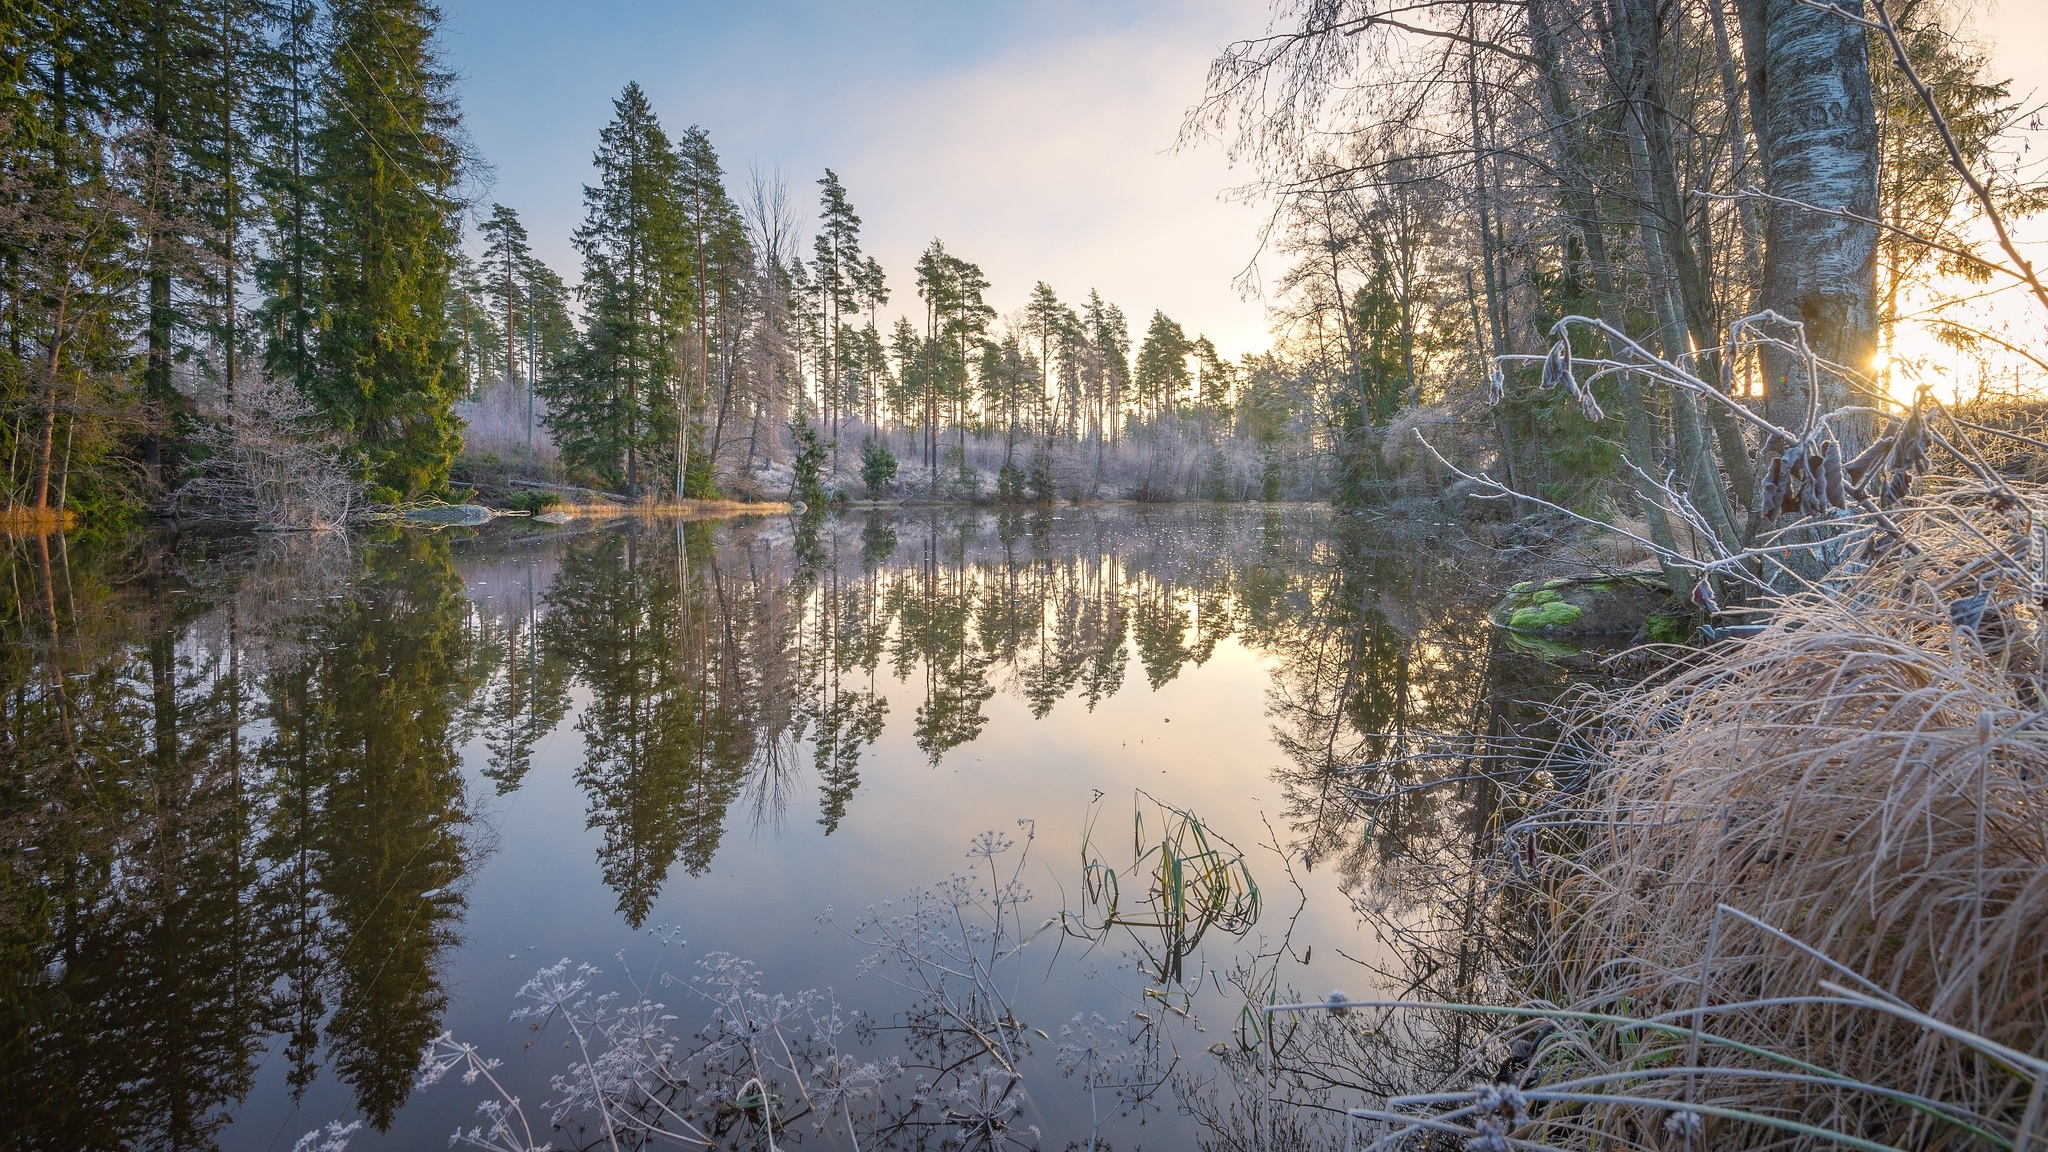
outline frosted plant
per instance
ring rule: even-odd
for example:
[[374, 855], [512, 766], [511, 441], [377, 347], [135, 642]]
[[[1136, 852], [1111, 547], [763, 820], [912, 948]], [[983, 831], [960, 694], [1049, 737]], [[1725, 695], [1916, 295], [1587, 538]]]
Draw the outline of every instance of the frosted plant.
[[[576, 1134], [575, 1146], [611, 1150], [652, 1146], [780, 1148], [813, 1137], [863, 1147], [1034, 1148], [1042, 1134], [1024, 1118], [1032, 1106], [1024, 1074], [1032, 1036], [1050, 1037], [1021, 1023], [1014, 1009], [1023, 949], [1057, 919], [1026, 929], [1023, 912], [1032, 895], [1019, 881], [1032, 835], [1026, 821], [1023, 852], [1011, 838], [987, 832], [970, 845], [973, 875], [957, 875], [863, 914], [847, 934], [874, 949], [859, 968], [910, 994], [910, 1005], [890, 1023], [843, 1014], [830, 992], [771, 993], [754, 964], [728, 953], [709, 953], [686, 981], [664, 974], [625, 993], [598, 990], [598, 969], [565, 959], [541, 969], [520, 989], [514, 1019], [566, 1032], [567, 1068], [552, 1077], [545, 1124]], [[477, 1108], [483, 1122], [454, 1134], [450, 1143], [499, 1152], [545, 1152], [526, 1109], [500, 1078], [501, 1062], [444, 1032], [423, 1054], [417, 1084], [424, 1089], [451, 1077], [492, 1092]], [[1090, 1090], [1111, 1087], [1120, 1101], [1156, 1085], [1134, 1070], [1156, 1068], [1158, 1042], [1142, 1012], [1130, 1024], [1080, 1020], [1062, 1030], [1062, 1065]], [[678, 1032], [678, 1016], [646, 993], [654, 986], [678, 986], [710, 1008], [696, 1032]], [[900, 1033], [904, 1056], [865, 1059], [841, 1048], [850, 1031], [872, 1040], [882, 1032]], [[330, 1128], [329, 1144], [309, 1143], [294, 1152], [342, 1152], [349, 1131]], [[655, 929], [656, 939], [675, 942], [674, 929]]]
[[1021, 820], [1025, 844], [1006, 868], [1005, 859], [1018, 845], [1010, 837], [989, 831], [973, 839], [967, 854], [973, 874], [956, 874], [936, 885], [915, 890], [904, 900], [870, 909], [846, 930], [853, 939], [874, 949], [858, 969], [909, 993], [910, 1005], [892, 1024], [865, 1023], [868, 1032], [899, 1031], [906, 1048], [905, 1067], [914, 1077], [882, 1132], [894, 1142], [910, 1142], [938, 1132], [942, 1146], [980, 1149], [1037, 1145], [1038, 1129], [1016, 1122], [1029, 1103], [1022, 1067], [1029, 1055], [1031, 1030], [1019, 1019], [1014, 1008], [1024, 948], [1057, 920], [1047, 920], [1028, 930], [1023, 916], [1033, 894], [1019, 880], [1028, 858], [1033, 825]]
[[1113, 1021], [1098, 1013], [1078, 1013], [1058, 1030], [1060, 1042], [1054, 1062], [1065, 1077], [1080, 1080], [1089, 1097], [1091, 1119], [1088, 1148], [1096, 1148], [1103, 1119], [1099, 1097], [1104, 1088], [1110, 1091], [1113, 1117], [1141, 1104], [1165, 1082], [1173, 1067], [1163, 1067], [1160, 1032], [1145, 1013], [1133, 1011], [1121, 1020]]
[[463, 1085], [472, 1086], [482, 1078], [497, 1092], [496, 1098], [481, 1101], [477, 1110], [487, 1123], [453, 1134], [449, 1142], [501, 1152], [545, 1152], [547, 1145], [537, 1144], [518, 1097], [506, 1090], [495, 1074], [502, 1062], [482, 1056], [473, 1046], [456, 1041], [451, 1033], [443, 1032], [424, 1050], [416, 1079], [417, 1087], [426, 1088], [441, 1081], [449, 1072], [458, 1070]]
[[336, 1121], [331, 1121], [323, 1127], [306, 1133], [293, 1144], [293, 1152], [344, 1152], [351, 1138], [363, 1125], [359, 1120], [346, 1124]]

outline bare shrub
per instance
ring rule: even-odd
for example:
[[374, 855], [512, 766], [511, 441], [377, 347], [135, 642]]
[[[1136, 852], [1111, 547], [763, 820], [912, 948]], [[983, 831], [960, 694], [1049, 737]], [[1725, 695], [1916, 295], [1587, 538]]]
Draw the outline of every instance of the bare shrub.
[[319, 413], [291, 383], [254, 375], [238, 386], [226, 422], [201, 430], [193, 439], [209, 453], [202, 475], [183, 486], [172, 499], [178, 515], [256, 524], [271, 529], [323, 531], [341, 527], [362, 504], [362, 484], [347, 466], [339, 440], [333, 433], [320, 431]]
[[491, 455], [507, 462], [524, 462], [530, 444], [534, 465], [551, 468], [560, 455], [547, 430], [548, 408], [544, 399], [536, 396], [531, 399], [531, 436], [529, 440], [529, 397], [526, 383], [515, 379], [498, 379], [482, 384], [475, 399], [456, 404], [455, 413], [464, 423], [464, 453], [471, 456]]

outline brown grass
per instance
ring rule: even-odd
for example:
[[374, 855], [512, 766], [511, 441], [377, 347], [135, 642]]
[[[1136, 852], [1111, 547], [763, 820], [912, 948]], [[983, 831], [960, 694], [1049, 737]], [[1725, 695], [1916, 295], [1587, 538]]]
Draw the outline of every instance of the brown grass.
[[631, 516], [671, 519], [723, 518], [732, 516], [786, 514], [793, 510], [791, 504], [779, 502], [760, 502], [754, 503], [726, 500], [686, 500], [629, 504], [591, 503], [553, 505], [544, 510], [579, 518], [597, 518]]
[[[1956, 487], [1892, 512], [1904, 543], [1779, 606], [1762, 636], [1713, 648], [1662, 680], [1597, 701], [1588, 712], [1606, 731], [1595, 775], [1522, 829], [1558, 852], [1547, 890], [1553, 934], [1536, 978], [1548, 998], [1583, 1009], [1691, 1023], [1695, 1009], [1716, 1036], [1778, 1054], [1774, 1058], [1617, 1028], [1563, 1028], [1551, 1044], [1570, 1073], [1698, 1062], [1723, 1073], [1647, 1076], [1628, 1085], [1635, 1096], [1710, 1100], [1904, 1148], [1974, 1146], [1982, 1141], [1919, 1106], [1863, 1086], [1966, 1107], [1993, 1138], [2048, 1124], [2039, 1099], [2042, 1076], [1918, 1021], [1849, 1004], [1822, 989], [1823, 981], [1884, 995], [1952, 1027], [2035, 1058], [2048, 1058], [2048, 701], [2042, 677], [2048, 640], [2047, 494], [2027, 489], [2018, 508]], [[1667, 1108], [1621, 1104], [1575, 1109], [1577, 1135], [1552, 1127], [1541, 1139], [1575, 1145], [1668, 1146]], [[1708, 1116], [1698, 1147], [1826, 1146], [1825, 1139]], [[1845, 1088], [1734, 1074], [1795, 1068], [1784, 1057], [1860, 1083]], [[1781, 929], [1804, 948], [1717, 909], [1724, 905]]]
[[70, 530], [78, 524], [78, 516], [70, 510], [14, 506], [0, 509], [0, 535], [41, 535]]

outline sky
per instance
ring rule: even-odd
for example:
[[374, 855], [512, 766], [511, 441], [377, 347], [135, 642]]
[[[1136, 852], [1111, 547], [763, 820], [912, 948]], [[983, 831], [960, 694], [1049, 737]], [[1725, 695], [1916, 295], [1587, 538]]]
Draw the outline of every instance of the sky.
[[[2048, 97], [2048, 0], [1984, 0], [1970, 12], [1964, 33], [1986, 50], [1994, 76], [2011, 80], [2015, 100], [2038, 108]], [[1986, 300], [1955, 310], [1955, 318], [2020, 345], [2037, 349], [2048, 348], [2048, 326], [2038, 304], [2013, 280], [1998, 276], [1982, 287], [1957, 283], [1953, 295], [1968, 296], [1994, 286], [2000, 290]], [[1921, 355], [1923, 372], [1894, 380], [1892, 392], [1904, 400], [1914, 383], [1928, 383], [1938, 398], [1968, 398], [1981, 380], [1974, 356], [1939, 347], [1927, 333], [1902, 329], [1901, 350]], [[2015, 241], [2035, 267], [2048, 269], [2048, 216], [2012, 222]], [[2035, 366], [1992, 349], [1983, 357], [1994, 387], [2010, 387], [2014, 378], [2041, 387]], [[2033, 151], [2020, 155], [2037, 181], [2045, 174], [2039, 148], [2048, 142], [2048, 134], [2034, 130], [2022, 144]], [[1988, 225], [1972, 229], [1986, 255], [2002, 259]]]
[[1247, 174], [1230, 169], [1219, 146], [1176, 150], [1182, 115], [1201, 95], [1208, 63], [1226, 41], [1262, 31], [1268, 17], [1263, 0], [920, 0], [891, 4], [774, 0], [721, 4], [654, 0], [444, 0], [446, 62], [458, 72], [467, 131], [495, 173], [483, 203], [501, 202], [519, 212], [541, 256], [573, 282], [580, 264], [571, 243], [597, 137], [625, 83], [639, 81], [671, 136], [693, 123], [707, 129], [737, 195], [752, 170], [784, 172], [806, 229], [814, 225], [818, 178], [828, 166], [838, 174], [863, 222], [863, 243], [889, 274], [891, 300], [883, 316], [919, 312], [911, 266], [931, 238], [984, 268], [998, 312], [1016, 310], [1041, 278], [1074, 305], [1092, 288], [1127, 312], [1136, 340], [1155, 308], [1212, 339], [1229, 358], [1269, 345], [1264, 305], [1242, 297], [1232, 283], [1257, 252], [1263, 210], [1224, 199]]
[[[626, 82], [639, 81], [672, 135], [692, 123], [707, 128], [737, 193], [752, 170], [783, 172], [807, 229], [815, 221], [816, 179], [832, 167], [864, 222], [864, 243], [891, 277], [886, 317], [918, 311], [911, 265], [932, 238], [984, 268], [998, 312], [1016, 310], [1041, 278], [1075, 304], [1092, 288], [1125, 310], [1137, 339], [1155, 308], [1212, 339], [1228, 358], [1269, 346], [1265, 304], [1238, 291], [1239, 276], [1257, 256], [1265, 209], [1225, 195], [1250, 175], [1229, 165], [1217, 143], [1176, 148], [1183, 115], [1202, 93], [1207, 64], [1227, 41], [1263, 32], [1270, 15], [1265, 0], [940, 0], [858, 4], [828, 0], [444, 0], [447, 62], [460, 74], [465, 120], [478, 151], [494, 167], [485, 197], [519, 211], [541, 256], [574, 282], [580, 263], [570, 243], [598, 134]], [[1970, 0], [1972, 30], [2017, 91], [2048, 99], [2048, 0]], [[2011, 321], [2023, 326], [2039, 319], [2022, 307]]]

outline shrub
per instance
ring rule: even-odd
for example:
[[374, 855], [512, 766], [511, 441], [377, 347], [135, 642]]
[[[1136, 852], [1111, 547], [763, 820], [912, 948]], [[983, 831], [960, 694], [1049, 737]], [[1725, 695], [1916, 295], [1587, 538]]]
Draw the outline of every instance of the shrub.
[[521, 490], [513, 493], [501, 502], [506, 510], [539, 513], [563, 503], [562, 496], [553, 492], [533, 490]]
[[812, 507], [822, 507], [825, 502], [825, 493], [822, 483], [822, 473], [829, 451], [817, 432], [803, 415], [799, 414], [789, 427], [795, 447], [791, 496], [793, 500], [801, 501]]
[[1055, 495], [1055, 481], [1052, 454], [1049, 450], [1035, 452], [1032, 457], [1026, 487], [1029, 498], [1038, 502], [1051, 502]]
[[879, 495], [895, 482], [898, 472], [898, 460], [887, 444], [871, 434], [863, 443], [861, 458], [861, 478], [870, 495]]
[[343, 459], [336, 436], [320, 430], [317, 411], [291, 383], [254, 376], [241, 384], [225, 424], [201, 430], [193, 439], [209, 453], [200, 475], [183, 486], [173, 500], [180, 512], [277, 528], [321, 530], [342, 526], [365, 501], [395, 505], [401, 498], [396, 491], [379, 487], [366, 493]]

